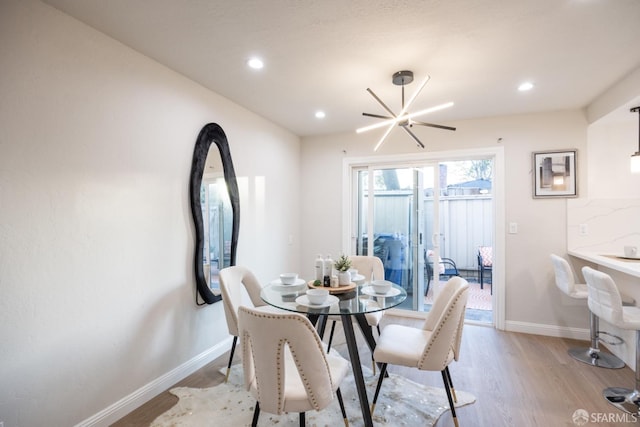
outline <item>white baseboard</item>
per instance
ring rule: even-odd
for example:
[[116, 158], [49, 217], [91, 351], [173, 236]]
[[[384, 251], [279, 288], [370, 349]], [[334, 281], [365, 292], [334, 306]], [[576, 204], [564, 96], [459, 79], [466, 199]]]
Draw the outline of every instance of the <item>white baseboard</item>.
[[168, 389], [175, 384], [225, 353], [231, 348], [232, 336], [221, 342], [184, 363], [119, 400], [108, 407], [79, 423], [74, 427], [107, 427], [161, 393]]
[[589, 341], [590, 337], [590, 333], [589, 329], [565, 327], [525, 322], [513, 321], [506, 321], [506, 331], [525, 333], [539, 335], [556, 337], [573, 339]]

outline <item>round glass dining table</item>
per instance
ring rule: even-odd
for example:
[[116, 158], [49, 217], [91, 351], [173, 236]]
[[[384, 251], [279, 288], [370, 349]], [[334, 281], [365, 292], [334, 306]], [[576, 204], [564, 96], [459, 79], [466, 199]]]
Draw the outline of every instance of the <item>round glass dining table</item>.
[[340, 316], [354, 376], [355, 383], [358, 394], [363, 415], [364, 425], [368, 427], [373, 426], [357, 344], [353, 327], [352, 319], [356, 320], [373, 355], [375, 347], [375, 341], [371, 328], [366, 321], [366, 314], [380, 312], [399, 305], [407, 298], [406, 290], [394, 283], [389, 292], [383, 295], [375, 293], [374, 288], [367, 283], [340, 288], [325, 288], [330, 290], [331, 294], [326, 302], [320, 305], [311, 305], [306, 297], [306, 291], [311, 288], [305, 283], [293, 285], [284, 285], [275, 280], [261, 290], [261, 298], [265, 303], [278, 308], [307, 315], [313, 323], [317, 325], [319, 336], [323, 336], [328, 316]]

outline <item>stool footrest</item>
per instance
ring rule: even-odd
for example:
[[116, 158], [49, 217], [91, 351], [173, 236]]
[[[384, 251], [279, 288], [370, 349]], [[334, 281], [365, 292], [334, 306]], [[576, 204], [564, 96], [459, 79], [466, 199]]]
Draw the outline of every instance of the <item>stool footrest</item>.
[[[608, 332], [604, 331], [598, 331], [598, 340], [605, 343], [609, 345], [620, 345], [624, 343], [624, 341], [620, 336], [614, 335]], [[615, 339], [615, 341], [608, 341], [601, 338], [601, 335], [606, 335]]]

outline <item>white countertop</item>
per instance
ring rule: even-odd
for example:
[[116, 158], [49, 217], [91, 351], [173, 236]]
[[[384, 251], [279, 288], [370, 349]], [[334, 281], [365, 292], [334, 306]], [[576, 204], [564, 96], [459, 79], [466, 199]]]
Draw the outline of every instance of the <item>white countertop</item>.
[[633, 260], [620, 258], [621, 254], [606, 253], [606, 251], [601, 252], [597, 252], [577, 250], [569, 250], [567, 254], [602, 266], [627, 274], [637, 277], [640, 277], [640, 260]]

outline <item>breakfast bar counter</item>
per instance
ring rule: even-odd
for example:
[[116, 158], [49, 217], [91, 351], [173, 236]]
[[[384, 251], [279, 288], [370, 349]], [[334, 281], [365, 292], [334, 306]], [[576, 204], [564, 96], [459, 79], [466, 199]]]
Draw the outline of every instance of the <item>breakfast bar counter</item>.
[[568, 254], [577, 258], [614, 270], [636, 277], [640, 278], [640, 259], [629, 259], [619, 255], [607, 253], [605, 251], [599, 252], [576, 250], [569, 250]]

